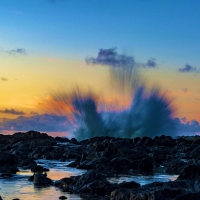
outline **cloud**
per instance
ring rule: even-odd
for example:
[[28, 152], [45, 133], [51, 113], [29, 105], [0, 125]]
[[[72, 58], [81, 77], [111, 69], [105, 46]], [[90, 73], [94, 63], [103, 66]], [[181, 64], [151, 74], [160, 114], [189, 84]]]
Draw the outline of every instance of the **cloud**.
[[115, 67], [134, 67], [136, 64], [134, 58], [131, 56], [127, 56], [122, 54], [118, 54], [116, 50], [118, 50], [115, 48], [112, 48], [108, 49], [100, 49], [98, 54], [96, 58], [92, 57], [87, 57], [86, 59], [86, 63], [91, 64], [97, 64], [110, 66]]
[[10, 55], [26, 55], [27, 54], [25, 49], [23, 48], [16, 48], [18, 49], [14, 49], [7, 51], [6, 52]]
[[32, 115], [38, 115], [38, 113], [33, 111], [29, 113]]
[[187, 88], [183, 88], [182, 91], [186, 93], [187, 91], [188, 93], [188, 89]]
[[148, 63], [140, 63], [135, 61], [134, 57], [125, 55], [126, 54], [119, 54], [117, 53], [117, 49], [115, 46], [114, 48], [104, 49], [101, 48], [98, 53], [97, 57], [88, 57], [86, 58], [86, 62], [87, 64], [100, 65], [104, 65], [112, 67], [124, 67], [128, 68], [141, 67], [153, 68], [157, 66], [156, 61], [154, 58], [150, 58], [147, 62]]
[[200, 134], [200, 125], [198, 121], [196, 120], [187, 121], [185, 117], [180, 119], [179, 118], [175, 118], [174, 121], [176, 123], [178, 132], [177, 135], [193, 135]]
[[19, 111], [11, 108], [11, 109], [0, 110], [0, 113], [8, 114], [17, 115], [24, 115], [26, 114], [22, 111]]
[[0, 77], [0, 80], [3, 81], [8, 81], [8, 79], [4, 77]]
[[36, 115], [29, 117], [20, 116], [15, 119], [13, 119], [3, 118], [0, 123], [0, 130], [13, 130], [24, 131], [33, 130], [45, 132], [56, 132], [69, 131], [71, 127], [69, 122], [68, 121], [67, 117], [63, 116], [59, 116], [52, 114], [44, 114], [40, 115]]
[[157, 66], [157, 64], [155, 58], [151, 58], [147, 61], [146, 66], [152, 68], [158, 67]]
[[186, 64], [184, 68], [179, 68], [178, 71], [181, 72], [186, 73], [195, 72], [199, 72], [199, 69], [198, 71], [196, 67], [192, 67], [191, 65], [187, 64]]

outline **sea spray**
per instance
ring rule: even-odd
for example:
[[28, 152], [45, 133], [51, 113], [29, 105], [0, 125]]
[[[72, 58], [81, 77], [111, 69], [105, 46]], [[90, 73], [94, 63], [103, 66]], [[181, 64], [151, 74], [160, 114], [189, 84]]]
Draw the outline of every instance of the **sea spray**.
[[[154, 87], [150, 89], [143, 83], [142, 85], [138, 84], [133, 85], [131, 102], [128, 108], [126, 108], [119, 110], [110, 110], [106, 109], [106, 106], [101, 106], [105, 103], [100, 101], [93, 91], [84, 92], [80, 89], [75, 89], [68, 93], [66, 92], [56, 94], [55, 91], [53, 96], [60, 96], [52, 104], [57, 110], [58, 113], [60, 109], [63, 111], [65, 107], [70, 108], [67, 114], [72, 121], [73, 131], [73, 136], [79, 140], [85, 139], [97, 136], [111, 136], [120, 137], [133, 138], [137, 136], [146, 136], [153, 137], [157, 135], [163, 135], [161, 134], [172, 135], [175, 133], [175, 125], [173, 119], [173, 108], [165, 93], [162, 93], [158, 87]], [[56, 106], [58, 102], [59, 100], [59, 106]]]
[[[121, 102], [129, 98], [129, 105], [121, 109], [116, 106], [115, 109], [107, 109], [105, 101], [100, 100], [93, 90], [91, 89], [87, 91], [79, 87], [75, 87], [70, 91], [60, 90], [51, 92], [50, 96], [52, 97], [51, 106], [58, 112], [63, 114], [63, 110], [67, 109], [68, 110], [67, 114], [69, 119], [71, 119], [73, 128], [73, 136], [79, 140], [85, 139], [98, 136], [113, 136], [118, 137], [133, 138], [137, 136], [147, 136], [152, 137], [164, 134], [173, 136], [176, 130], [174, 121], [173, 119], [174, 109], [172, 105], [172, 101], [167, 98], [166, 92], [162, 92], [161, 87], [155, 86], [150, 87], [147, 80], [143, 78], [138, 69], [139, 64], [138, 64], [130, 57], [123, 55], [119, 55], [116, 53], [116, 49], [110, 49], [106, 50], [101, 50], [97, 58], [87, 58], [87, 64], [100, 64], [110, 67], [110, 81], [112, 90], [120, 95]], [[140, 66], [145, 66], [144, 64], [140, 64]]]

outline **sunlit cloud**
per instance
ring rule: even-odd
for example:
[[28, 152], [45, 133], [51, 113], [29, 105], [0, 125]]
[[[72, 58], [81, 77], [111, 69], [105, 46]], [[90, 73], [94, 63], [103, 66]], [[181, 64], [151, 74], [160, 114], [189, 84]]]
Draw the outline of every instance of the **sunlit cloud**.
[[29, 113], [32, 115], [38, 115], [39, 113], [32, 111]]
[[3, 81], [8, 81], [8, 79], [4, 77], [0, 77], [0, 80]]
[[188, 88], [183, 88], [182, 91], [186, 93], [187, 91], [188, 93]]
[[24, 115], [26, 114], [22, 111], [16, 110], [12, 108], [10, 109], [8, 109], [0, 110], [0, 113], [8, 114], [17, 115]]

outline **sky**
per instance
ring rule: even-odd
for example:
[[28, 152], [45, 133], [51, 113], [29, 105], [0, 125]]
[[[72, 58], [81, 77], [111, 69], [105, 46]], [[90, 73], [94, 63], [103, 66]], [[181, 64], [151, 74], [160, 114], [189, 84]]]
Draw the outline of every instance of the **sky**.
[[54, 134], [58, 133], [66, 135], [68, 121], [65, 116], [56, 116], [54, 111], [45, 104], [51, 97], [51, 91], [62, 87], [68, 89], [77, 84], [83, 87], [90, 87], [94, 90], [107, 96], [111, 93], [109, 89], [109, 69], [103, 64], [89, 65], [85, 62], [86, 58], [96, 57], [101, 49], [115, 49], [119, 55], [126, 55], [132, 57], [139, 67], [143, 76], [147, 78], [150, 84], [155, 83], [166, 90], [169, 97], [173, 99], [173, 104], [176, 109], [175, 116], [183, 130], [194, 133], [200, 133], [200, 24], [200, 0], [128, 0], [124, 1], [119, 0], [1, 0], [0, 11], [0, 127], [1, 133], [8, 133], [19, 131], [37, 130]]

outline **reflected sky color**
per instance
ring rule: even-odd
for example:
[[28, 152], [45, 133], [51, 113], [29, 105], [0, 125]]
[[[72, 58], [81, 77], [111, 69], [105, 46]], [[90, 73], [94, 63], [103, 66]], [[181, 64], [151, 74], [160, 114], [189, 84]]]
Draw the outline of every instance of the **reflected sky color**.
[[[5, 179], [0, 179], [0, 193], [3, 199], [8, 200], [15, 198], [23, 199], [38, 200], [58, 199], [62, 195], [66, 196], [68, 199], [77, 200], [81, 200], [80, 195], [67, 194], [66, 192], [62, 192], [59, 188], [56, 188], [52, 186], [44, 187], [39, 187], [32, 185], [34, 184], [26, 179], [32, 175], [31, 171], [23, 170], [16, 174], [13, 178]], [[36, 161], [37, 163], [46, 167], [51, 171], [47, 172], [47, 176], [53, 180], [60, 180], [61, 178], [80, 175], [84, 173], [87, 170], [79, 170], [75, 168], [70, 168], [65, 166], [70, 162], [49, 161], [41, 159]], [[168, 175], [164, 173], [156, 173], [152, 176], [145, 176], [140, 174], [136, 175], [126, 175], [128, 176], [122, 175], [117, 177], [107, 178], [112, 183], [120, 183], [124, 181], [127, 182], [134, 181], [139, 183], [142, 185], [148, 184], [157, 181], [165, 182], [170, 181], [175, 181], [178, 175]]]

